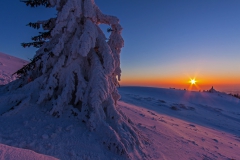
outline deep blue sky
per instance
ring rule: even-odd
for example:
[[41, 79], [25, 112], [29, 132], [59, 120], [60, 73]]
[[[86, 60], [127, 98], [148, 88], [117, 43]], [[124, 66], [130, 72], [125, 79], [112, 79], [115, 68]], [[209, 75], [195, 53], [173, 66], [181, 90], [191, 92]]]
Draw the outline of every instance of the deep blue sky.
[[[123, 72], [123, 76], [127, 84], [132, 79], [150, 81], [145, 77], [150, 77], [156, 81], [157, 79], [161, 83], [166, 83], [166, 79], [182, 80], [182, 79], [196, 76], [199, 79], [213, 81], [217, 79], [232, 84], [240, 83], [240, 0], [94, 0], [103, 13], [117, 16], [120, 20], [121, 24], [124, 28], [123, 35], [125, 42], [125, 46], [122, 51], [121, 62]], [[35, 48], [25, 49], [20, 46], [20, 42], [26, 42], [30, 41], [30, 37], [37, 33], [35, 30], [25, 26], [29, 21], [43, 20], [54, 15], [55, 11], [52, 9], [26, 7], [25, 5], [17, 0], [0, 0], [0, 52], [10, 54], [25, 59], [33, 57]]]

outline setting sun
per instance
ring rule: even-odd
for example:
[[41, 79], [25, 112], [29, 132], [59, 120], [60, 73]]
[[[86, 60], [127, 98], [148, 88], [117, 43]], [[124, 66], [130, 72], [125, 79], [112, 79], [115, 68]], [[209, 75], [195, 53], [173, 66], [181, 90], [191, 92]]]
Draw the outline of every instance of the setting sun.
[[191, 79], [190, 82], [191, 84], [195, 84], [196, 82], [196, 80], [195, 79]]

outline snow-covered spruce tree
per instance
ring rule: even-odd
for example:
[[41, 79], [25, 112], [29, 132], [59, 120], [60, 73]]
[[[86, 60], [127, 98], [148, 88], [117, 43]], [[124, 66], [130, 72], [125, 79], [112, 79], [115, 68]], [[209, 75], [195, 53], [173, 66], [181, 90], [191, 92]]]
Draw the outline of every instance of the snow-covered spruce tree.
[[[120, 62], [120, 53], [123, 46], [124, 42], [121, 36], [122, 28], [117, 17], [104, 15], [95, 4], [93, 0], [26, 0], [25, 3], [33, 7], [41, 5], [48, 7], [55, 7], [57, 11], [57, 17], [44, 21], [39, 21], [35, 23], [30, 23], [29, 26], [36, 28], [42, 27], [46, 32], [43, 32], [38, 36], [32, 38], [35, 42], [22, 44], [24, 47], [31, 46], [39, 47], [32, 62], [17, 72], [20, 76], [19, 79], [5, 86], [1, 87], [0, 92], [5, 93], [0, 96], [2, 105], [0, 109], [0, 114], [4, 115], [18, 111], [29, 103], [36, 103], [40, 106], [45, 107], [48, 112], [54, 116], [59, 117], [63, 114], [70, 113], [86, 124], [89, 129], [102, 136], [103, 144], [110, 150], [121, 155], [128, 157], [130, 152], [138, 152], [137, 155], [144, 156], [142, 149], [142, 144], [139, 134], [129, 119], [122, 113], [116, 109], [116, 103], [120, 97], [116, 88], [121, 75]], [[111, 33], [108, 41], [99, 26], [99, 24], [106, 24], [111, 26]]]

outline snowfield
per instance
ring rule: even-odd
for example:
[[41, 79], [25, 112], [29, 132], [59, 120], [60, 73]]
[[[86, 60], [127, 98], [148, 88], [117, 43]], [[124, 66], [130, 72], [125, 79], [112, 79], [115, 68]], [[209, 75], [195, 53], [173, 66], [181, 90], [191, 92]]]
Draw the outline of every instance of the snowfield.
[[[118, 103], [117, 109], [129, 117], [129, 123], [135, 124], [135, 129], [144, 144], [144, 150], [147, 155], [141, 159], [162, 160], [186, 160], [190, 159], [203, 160], [235, 160], [240, 159], [240, 100], [220, 92], [211, 93], [205, 92], [195, 92], [171, 89], [140, 87], [122, 87], [118, 89], [122, 97]], [[36, 159], [36, 160], [49, 159], [98, 160], [110, 160], [125, 159], [108, 150], [102, 143], [102, 137], [94, 132], [89, 131], [84, 122], [78, 120], [74, 117], [69, 117], [64, 115], [60, 118], [56, 118], [46, 113], [45, 107], [39, 107], [34, 103], [27, 103], [24, 107], [10, 106], [11, 111], [0, 115], [0, 159], [3, 160], [7, 159], [11, 160]], [[6, 54], [0, 54], [0, 61], [3, 65], [0, 69], [0, 73], [11, 73], [20, 68], [22, 64], [28, 63], [17, 58], [12, 57], [7, 61]], [[2, 76], [2, 82], [6, 83], [12, 80]], [[132, 150], [131, 159], [137, 159], [134, 151]], [[0, 102], [2, 97], [0, 91]], [[0, 111], [2, 107], [0, 103]]]
[[152, 159], [184, 159], [217, 159], [236, 159], [234, 160], [240, 159], [240, 127], [240, 100], [223, 93], [194, 92], [179, 90], [142, 87], [123, 87], [119, 89], [122, 98], [119, 104], [120, 107], [127, 116], [131, 117], [134, 123], [138, 125], [138, 129], [149, 139], [149, 145], [147, 149]]

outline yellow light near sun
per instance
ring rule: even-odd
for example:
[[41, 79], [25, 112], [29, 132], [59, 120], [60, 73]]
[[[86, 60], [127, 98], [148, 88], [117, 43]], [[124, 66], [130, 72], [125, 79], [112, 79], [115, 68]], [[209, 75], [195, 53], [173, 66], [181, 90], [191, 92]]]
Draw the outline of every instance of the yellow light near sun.
[[191, 83], [194, 84], [197, 82], [193, 79], [192, 81], [191, 79]]
[[190, 84], [188, 88], [188, 90], [200, 90], [200, 88], [197, 84], [196, 85], [197, 81], [194, 77], [193, 80], [191, 77], [189, 81], [188, 81]]
[[197, 81], [194, 79], [190, 79], [190, 81], [189, 82], [193, 85], [194, 83], [195, 85]]

